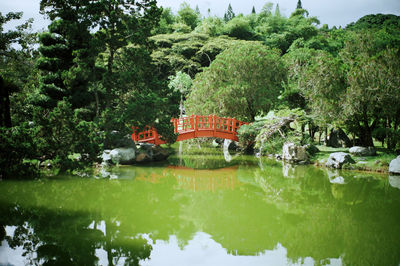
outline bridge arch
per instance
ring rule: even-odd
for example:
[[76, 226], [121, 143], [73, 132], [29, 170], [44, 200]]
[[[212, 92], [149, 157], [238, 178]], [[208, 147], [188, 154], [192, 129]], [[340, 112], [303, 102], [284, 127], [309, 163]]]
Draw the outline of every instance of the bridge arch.
[[[226, 118], [213, 115], [191, 115], [191, 116], [180, 118], [172, 118], [171, 121], [174, 126], [174, 132], [178, 134], [177, 141], [181, 141], [189, 139], [204, 137], [213, 137], [227, 139], [235, 141], [238, 141], [238, 129], [243, 125], [248, 123], [240, 121], [234, 118]], [[133, 141], [138, 142], [145, 142], [155, 144], [157, 145], [165, 143], [158, 134], [155, 128], [148, 128], [143, 131], [138, 133], [134, 130], [132, 137]]]

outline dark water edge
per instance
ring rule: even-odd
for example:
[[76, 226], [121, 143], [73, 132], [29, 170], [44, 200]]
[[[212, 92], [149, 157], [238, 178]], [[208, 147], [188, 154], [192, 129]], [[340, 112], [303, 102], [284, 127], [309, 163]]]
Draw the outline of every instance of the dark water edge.
[[140, 166], [124, 166], [103, 170], [109, 173], [108, 178], [102, 178], [101, 174], [88, 178], [65, 175], [26, 181], [0, 181], [0, 265], [50, 264], [65, 265], [295, 265], [400, 265], [400, 198], [399, 177], [390, 177], [386, 175], [348, 171], [333, 171], [312, 166], [293, 166], [270, 160], [244, 156], [240, 156], [227, 163], [217, 151], [205, 154], [194, 152], [170, 158], [169, 163]]

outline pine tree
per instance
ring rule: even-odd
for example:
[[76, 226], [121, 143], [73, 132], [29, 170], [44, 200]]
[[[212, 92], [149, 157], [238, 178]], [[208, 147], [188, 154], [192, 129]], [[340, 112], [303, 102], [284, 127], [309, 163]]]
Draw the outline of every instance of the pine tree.
[[250, 13], [255, 14], [256, 14], [255, 7], [253, 5], [252, 12]]
[[297, 8], [295, 9], [303, 9], [302, 6], [301, 0], [298, 0], [297, 4]]
[[197, 4], [195, 9], [196, 15], [197, 13], [199, 17], [201, 17], [201, 13], [199, 8]]
[[226, 22], [229, 21], [235, 17], [235, 15], [232, 8], [231, 4], [229, 4], [228, 7], [227, 11], [224, 16], [224, 19]]
[[275, 16], [276, 16], [280, 17], [281, 15], [279, 5], [278, 3], [276, 6], [275, 12]]

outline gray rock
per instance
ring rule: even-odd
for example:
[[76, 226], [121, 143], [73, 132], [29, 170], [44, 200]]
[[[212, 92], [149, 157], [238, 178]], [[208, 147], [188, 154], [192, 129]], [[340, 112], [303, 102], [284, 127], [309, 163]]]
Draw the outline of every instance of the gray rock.
[[395, 174], [399, 174], [400, 176], [400, 156], [398, 156], [398, 157], [392, 160], [389, 165], [389, 172]]
[[164, 160], [168, 158], [170, 154], [169, 151], [159, 146], [154, 145], [152, 148], [152, 155], [153, 153], [152, 160], [155, 161], [160, 161]]
[[354, 146], [349, 149], [350, 154], [357, 156], [372, 156], [376, 155], [376, 151], [374, 147], [368, 147]]
[[219, 147], [220, 147], [220, 143], [217, 142], [215, 138], [212, 142], [212, 146], [216, 148]]
[[332, 129], [326, 143], [326, 146], [335, 147], [335, 148], [344, 147], [351, 147], [351, 142], [350, 140], [343, 130], [339, 128], [340, 129]]
[[400, 189], [400, 176], [396, 175], [397, 176], [389, 176], [389, 183], [392, 187]]
[[136, 157], [136, 161], [137, 163], [150, 162], [152, 159], [147, 152], [139, 152]]
[[101, 156], [102, 162], [107, 163], [112, 163], [111, 155], [110, 154], [111, 150], [104, 150]]
[[303, 146], [299, 146], [293, 143], [285, 143], [282, 149], [282, 159], [285, 161], [293, 163], [308, 161], [308, 156], [306, 152], [306, 148]]
[[134, 148], [118, 148], [111, 150], [111, 152], [109, 154], [113, 163], [116, 164], [123, 164], [121, 165], [131, 164], [135, 162], [135, 158], [136, 152]]
[[325, 165], [328, 167], [339, 169], [341, 169], [343, 165], [343, 164], [348, 163], [355, 163], [355, 162], [348, 153], [340, 152], [334, 152], [336, 153], [331, 153], [327, 162]]

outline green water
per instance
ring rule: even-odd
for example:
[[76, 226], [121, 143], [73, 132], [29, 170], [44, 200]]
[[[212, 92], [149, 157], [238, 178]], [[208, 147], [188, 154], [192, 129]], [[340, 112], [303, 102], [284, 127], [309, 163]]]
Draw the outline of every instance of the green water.
[[275, 161], [259, 160], [252, 157], [237, 157], [228, 164], [218, 152], [210, 155], [193, 153], [180, 158], [174, 155], [168, 164], [141, 166], [126, 166], [112, 169], [106, 178], [101, 178], [101, 173], [91, 178], [64, 176], [28, 181], [0, 181], [0, 265], [51, 264], [66, 265], [295, 265], [400, 265], [400, 190], [398, 186], [400, 178], [354, 172], [335, 172], [308, 166], [291, 167]]

